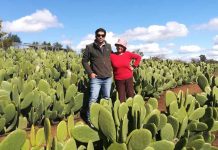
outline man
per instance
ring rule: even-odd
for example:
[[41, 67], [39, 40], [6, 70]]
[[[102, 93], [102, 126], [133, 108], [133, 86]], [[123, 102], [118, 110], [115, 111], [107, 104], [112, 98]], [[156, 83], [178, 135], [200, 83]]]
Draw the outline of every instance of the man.
[[[112, 81], [112, 70], [110, 58], [110, 54], [112, 50], [111, 45], [106, 42], [105, 39], [106, 34], [106, 30], [102, 28], [100, 28], [95, 31], [95, 38], [94, 42], [86, 46], [86, 48], [83, 54], [82, 63], [85, 70], [88, 74], [90, 81], [90, 93], [89, 104], [87, 112], [87, 121], [91, 121], [89, 119], [89, 115], [90, 107], [92, 103], [97, 101], [100, 91], [101, 89], [103, 98], [108, 99], [110, 98], [110, 93]], [[89, 64], [90, 61], [90, 66]]]

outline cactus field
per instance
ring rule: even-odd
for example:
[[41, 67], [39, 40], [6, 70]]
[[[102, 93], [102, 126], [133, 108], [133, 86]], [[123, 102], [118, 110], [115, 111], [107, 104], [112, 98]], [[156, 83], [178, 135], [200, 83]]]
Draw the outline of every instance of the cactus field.
[[90, 115], [91, 125], [88, 125], [80, 118], [81, 110], [86, 108], [83, 103], [87, 101], [89, 88], [87, 73], [85, 73], [81, 63], [81, 55], [71, 52], [57, 51], [8, 49], [8, 50], [0, 49], [0, 136], [1, 134], [0, 150], [77, 150], [92, 150], [96, 149], [109, 150], [207, 150], [213, 150], [218, 149], [218, 145], [216, 137], [218, 130], [218, 64], [211, 64], [203, 62], [195, 63], [191, 63], [169, 60], [151, 60], [153, 59], [142, 60], [140, 66], [134, 70], [134, 79], [135, 97], [126, 99], [126, 102], [120, 103], [114, 84], [112, 84], [111, 96], [110, 100], [99, 98], [99, 103], [92, 104], [90, 111]]

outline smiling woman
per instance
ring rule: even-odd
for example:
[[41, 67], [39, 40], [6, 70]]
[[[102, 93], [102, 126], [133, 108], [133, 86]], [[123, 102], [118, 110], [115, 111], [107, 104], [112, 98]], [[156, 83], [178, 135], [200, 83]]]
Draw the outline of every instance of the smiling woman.
[[[141, 57], [140, 55], [132, 53], [128, 51], [126, 51], [127, 47], [127, 42], [123, 39], [118, 39], [118, 40], [115, 44], [117, 51], [116, 53], [112, 53], [110, 57], [111, 59], [111, 65], [112, 63], [114, 77], [117, 91], [118, 91], [119, 99], [122, 102], [124, 102], [127, 98], [132, 97], [134, 96], [133, 77], [133, 72], [134, 68], [138, 67], [139, 63], [140, 63]], [[134, 62], [132, 66], [131, 63], [133, 61], [134, 59]]]

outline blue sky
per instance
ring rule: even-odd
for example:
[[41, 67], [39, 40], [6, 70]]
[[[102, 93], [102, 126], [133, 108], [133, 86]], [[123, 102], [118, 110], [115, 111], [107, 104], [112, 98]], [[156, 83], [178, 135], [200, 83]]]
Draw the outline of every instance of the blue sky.
[[87, 44], [92, 42], [94, 38], [94, 31], [101, 26], [107, 30], [107, 35], [106, 40], [113, 45], [119, 37], [128, 40], [128, 46], [129, 52], [139, 48], [144, 53], [145, 57], [156, 56], [156, 55], [174, 59], [180, 58], [186, 60], [193, 58], [197, 58], [201, 54], [205, 54], [208, 58], [212, 58], [218, 60], [218, 0], [184, 0], [180, 1], [172, 0], [112, 0], [108, 1], [92, 0], [81, 0], [77, 1], [69, 0], [34, 0], [14, 0], [9, 1], [3, 0], [0, 6], [0, 19], [3, 20], [3, 30], [16, 34], [20, 37], [23, 43], [31, 43], [35, 41], [41, 42], [45, 41], [53, 43], [58, 42], [69, 46], [78, 51]]

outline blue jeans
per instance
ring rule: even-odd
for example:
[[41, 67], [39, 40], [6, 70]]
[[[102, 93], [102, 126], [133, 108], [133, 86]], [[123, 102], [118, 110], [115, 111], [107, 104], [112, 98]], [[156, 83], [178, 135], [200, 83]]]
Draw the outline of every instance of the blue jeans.
[[108, 77], [106, 78], [94, 78], [90, 79], [90, 92], [89, 105], [89, 109], [87, 113], [87, 117], [89, 118], [89, 113], [90, 107], [92, 103], [97, 102], [100, 91], [101, 90], [103, 98], [108, 99], [110, 98], [110, 94], [112, 82], [112, 77]]

